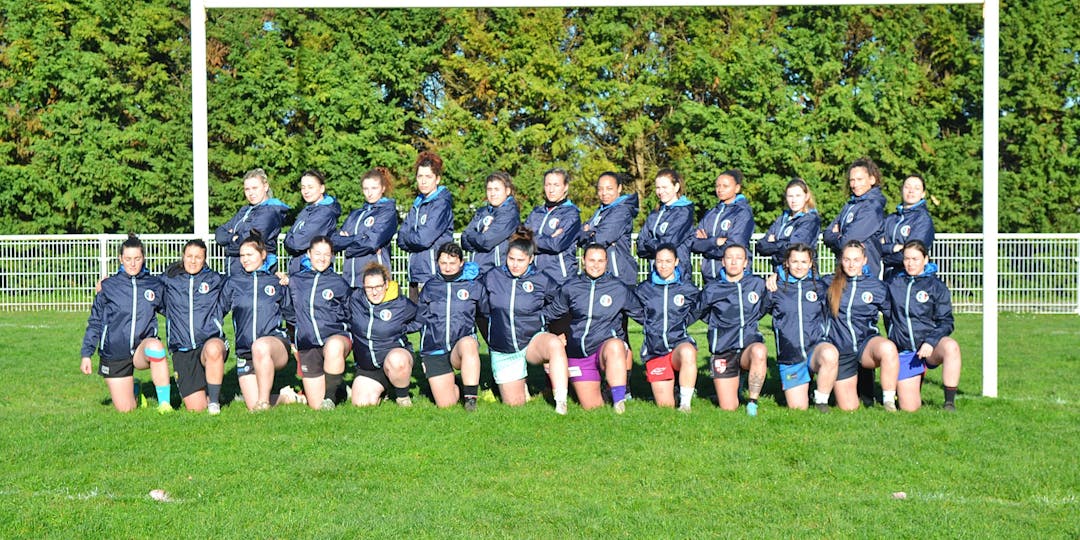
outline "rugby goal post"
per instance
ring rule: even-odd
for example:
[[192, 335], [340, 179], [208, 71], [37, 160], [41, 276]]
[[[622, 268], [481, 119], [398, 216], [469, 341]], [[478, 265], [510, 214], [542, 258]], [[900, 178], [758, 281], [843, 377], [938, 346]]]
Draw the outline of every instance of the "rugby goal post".
[[[706, 6], [757, 7], [771, 5], [881, 5], [904, 4], [981, 4], [983, 8], [984, 34], [983, 101], [983, 309], [982, 316], [983, 374], [982, 395], [997, 398], [998, 312], [998, 244], [999, 79], [999, 0], [792, 0], [780, 1], [724, 0], [698, 1], [646, 0], [624, 1], [618, 4], [632, 7], [661, 6]], [[488, 7], [500, 8], [523, 7], [607, 6], [612, 3], [595, 0], [576, 0], [572, 2], [559, 2], [547, 0], [481, 0], [466, 4], [455, 2], [402, 0], [390, 6], [376, 0], [190, 0], [191, 26], [192, 82], [194, 234], [204, 237], [209, 235], [207, 86], [206, 71], [206, 10], [226, 8], [405, 8]]]

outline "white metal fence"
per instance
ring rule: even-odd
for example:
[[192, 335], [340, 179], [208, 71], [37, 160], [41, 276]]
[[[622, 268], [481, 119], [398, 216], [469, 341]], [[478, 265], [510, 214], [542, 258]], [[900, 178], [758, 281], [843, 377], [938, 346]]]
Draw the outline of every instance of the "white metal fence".
[[[88, 310], [93, 298], [93, 286], [102, 277], [118, 271], [118, 252], [125, 235], [47, 235], [43, 236], [0, 236], [0, 311]], [[999, 306], [1001, 311], [1080, 314], [1080, 234], [1002, 234], [999, 243]], [[931, 257], [940, 267], [939, 275], [951, 289], [955, 312], [979, 313], [982, 308], [982, 234], [937, 234]], [[190, 235], [143, 235], [148, 269], [159, 273], [177, 259]], [[392, 272], [397, 280], [404, 282], [407, 271], [407, 255], [395, 249], [392, 258]], [[209, 238], [205, 238], [211, 250], [209, 264], [220, 271], [224, 265], [224, 252]], [[832, 256], [820, 256], [820, 271], [827, 273], [835, 269]], [[755, 257], [755, 273], [764, 274], [770, 270], [767, 258]], [[647, 276], [647, 264], [642, 261], [639, 271], [642, 280]], [[695, 271], [695, 280], [700, 286], [700, 275]]]

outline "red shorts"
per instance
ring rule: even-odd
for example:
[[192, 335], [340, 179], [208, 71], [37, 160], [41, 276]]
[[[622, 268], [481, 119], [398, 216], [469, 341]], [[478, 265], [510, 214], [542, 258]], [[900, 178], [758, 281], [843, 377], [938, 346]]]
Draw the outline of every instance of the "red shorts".
[[672, 380], [675, 378], [674, 371], [672, 364], [672, 356], [673, 352], [669, 352], [668, 354], [645, 361], [646, 375], [647, 381], [651, 383], [656, 382]]

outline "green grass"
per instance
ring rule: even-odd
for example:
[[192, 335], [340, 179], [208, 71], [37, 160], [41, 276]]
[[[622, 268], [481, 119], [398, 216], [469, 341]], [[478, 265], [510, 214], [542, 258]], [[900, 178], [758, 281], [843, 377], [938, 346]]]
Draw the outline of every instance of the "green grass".
[[[710, 382], [703, 376], [692, 415], [658, 409], [647, 401], [647, 385], [637, 381], [627, 415], [614, 416], [609, 408], [586, 412], [572, 405], [568, 417], [559, 417], [539, 398], [520, 409], [484, 403], [476, 414], [436, 409], [424, 397], [409, 411], [390, 406], [317, 412], [293, 406], [253, 416], [235, 402], [215, 418], [183, 412], [161, 417], [148, 408], [124, 415], [113, 412], [103, 380], [78, 373], [78, 350], [86, 314], [50, 313], [0, 314], [0, 536], [5, 537], [425, 537], [795, 537], [1080, 537], [1080, 433], [1079, 316], [1001, 316], [999, 399], [981, 398], [980, 318], [960, 315], [957, 334], [966, 359], [956, 415], [941, 412], [940, 369], [931, 373], [923, 391], [926, 405], [919, 413], [888, 415], [881, 408], [828, 415], [784, 410], [766, 395], [758, 418], [718, 411], [708, 400]], [[160, 487], [172, 496], [171, 504], [152, 501], [147, 492]]]

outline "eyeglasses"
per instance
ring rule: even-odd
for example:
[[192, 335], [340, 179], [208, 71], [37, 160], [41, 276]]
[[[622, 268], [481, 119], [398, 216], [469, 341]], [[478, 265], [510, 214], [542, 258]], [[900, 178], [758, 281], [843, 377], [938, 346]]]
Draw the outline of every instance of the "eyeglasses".
[[364, 290], [369, 291], [376, 291], [386, 288], [386, 283], [378, 285], [370, 286], [363, 286]]

